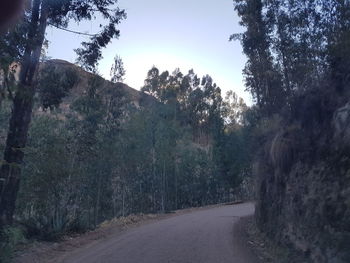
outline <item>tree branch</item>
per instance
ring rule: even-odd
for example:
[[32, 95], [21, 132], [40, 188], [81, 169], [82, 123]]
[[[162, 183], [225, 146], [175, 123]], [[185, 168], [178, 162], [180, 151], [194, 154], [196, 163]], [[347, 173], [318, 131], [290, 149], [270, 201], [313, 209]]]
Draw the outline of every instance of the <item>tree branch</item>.
[[99, 34], [93, 34], [85, 33], [81, 32], [68, 29], [61, 27], [51, 23], [49, 23], [47, 24], [56, 28], [67, 32], [76, 34], [81, 35], [93, 37]]

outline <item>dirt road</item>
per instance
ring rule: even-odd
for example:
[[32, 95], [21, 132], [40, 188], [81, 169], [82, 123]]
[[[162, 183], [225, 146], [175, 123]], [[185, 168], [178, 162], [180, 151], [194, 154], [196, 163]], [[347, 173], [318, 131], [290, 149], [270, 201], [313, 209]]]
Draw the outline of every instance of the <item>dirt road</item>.
[[194, 212], [173, 217], [130, 229], [123, 233], [94, 244], [92, 246], [78, 249], [65, 256], [61, 262], [70, 263], [163, 263], [257, 263], [255, 258], [235, 234], [234, 225], [238, 221], [240, 217], [251, 215], [254, 211], [254, 205], [246, 202], [246, 204], [228, 205], [216, 208]]

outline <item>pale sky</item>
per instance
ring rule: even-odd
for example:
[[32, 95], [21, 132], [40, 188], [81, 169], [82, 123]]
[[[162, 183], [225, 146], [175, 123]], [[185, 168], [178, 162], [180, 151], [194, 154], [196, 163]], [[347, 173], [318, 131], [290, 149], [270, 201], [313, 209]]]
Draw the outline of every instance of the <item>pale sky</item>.
[[[125, 9], [128, 17], [119, 26], [121, 33], [120, 38], [112, 42], [103, 51], [103, 58], [99, 64], [98, 70], [106, 79], [110, 79], [109, 72], [115, 55], [118, 54], [123, 60], [126, 71], [126, 78], [124, 82], [133, 88], [138, 89], [142, 87], [148, 71], [154, 65], [162, 71], [167, 70], [171, 72], [178, 67], [185, 75], [191, 67], [200, 77], [208, 73], [223, 91], [223, 95], [229, 90], [233, 90], [249, 104], [251, 104], [250, 95], [244, 91], [242, 72], [246, 59], [242, 53], [242, 49], [239, 42], [228, 42], [229, 36], [233, 33], [243, 32], [238, 23], [239, 19], [233, 8], [232, 0], [119, 0], [119, 7]], [[89, 38], [52, 28], [46, 31], [49, 42], [48, 56], [59, 59], [75, 62], [76, 56], [73, 49], [79, 47], [81, 42]], [[84, 32], [97, 33], [97, 26], [100, 21], [91, 21], [77, 25], [73, 24], [68, 28]]]

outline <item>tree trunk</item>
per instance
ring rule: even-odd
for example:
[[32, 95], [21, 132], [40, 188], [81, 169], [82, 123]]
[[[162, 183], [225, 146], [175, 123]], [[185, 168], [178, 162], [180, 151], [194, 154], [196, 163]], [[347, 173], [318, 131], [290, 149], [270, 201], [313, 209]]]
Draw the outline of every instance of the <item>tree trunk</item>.
[[165, 211], [165, 196], [166, 192], [165, 185], [165, 176], [166, 178], [165, 170], [165, 160], [163, 160], [163, 171], [161, 181], [161, 205], [162, 213], [166, 212]]
[[97, 226], [99, 221], [99, 212], [100, 202], [101, 190], [101, 186], [102, 182], [101, 181], [102, 179], [100, 174], [99, 174], [97, 185], [97, 193], [95, 206], [94, 213], [94, 220], [95, 226]]
[[21, 67], [20, 79], [14, 100], [13, 101], [13, 106], [4, 154], [4, 159], [0, 169], [0, 228], [4, 225], [12, 223], [16, 200], [20, 182], [21, 168], [24, 156], [23, 150], [26, 145], [29, 126], [31, 119], [35, 89], [33, 84], [33, 80], [39, 61], [47, 23], [48, 11], [45, 5], [38, 0], [34, 0], [32, 14], [30, 29], [28, 35], [27, 44]]
[[122, 197], [122, 216], [125, 217], [125, 191], [123, 186]]
[[175, 164], [175, 209], [178, 209], [178, 160], [176, 157]]
[[156, 162], [155, 149], [154, 144], [156, 143], [153, 143], [152, 150], [152, 182], [153, 200], [153, 211], [156, 211], [157, 209], [156, 192], [155, 190], [157, 182], [156, 181]]

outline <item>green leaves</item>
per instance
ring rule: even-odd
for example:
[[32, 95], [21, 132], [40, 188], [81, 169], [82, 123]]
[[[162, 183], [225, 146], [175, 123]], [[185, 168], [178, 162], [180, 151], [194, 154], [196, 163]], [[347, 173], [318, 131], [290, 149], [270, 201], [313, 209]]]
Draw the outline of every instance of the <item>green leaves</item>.
[[244, 34], [240, 33], [234, 33], [236, 34], [232, 34], [229, 38], [229, 41], [238, 41], [236, 40], [242, 41], [244, 36]]
[[97, 5], [98, 9], [103, 11], [105, 18], [109, 18], [109, 24], [104, 27], [101, 32], [97, 33], [95, 36], [91, 37], [90, 42], [83, 42], [82, 47], [75, 50], [78, 56], [77, 61], [83, 68], [94, 73], [96, 68], [97, 63], [102, 57], [101, 49], [107, 46], [113, 38], [119, 38], [120, 32], [116, 27], [122, 20], [126, 18], [126, 14], [124, 10], [117, 9], [113, 11], [113, 14], [108, 13], [106, 9], [105, 10], [105, 5]]
[[346, 55], [346, 44], [342, 47], [340, 43], [345, 43], [342, 34], [349, 31], [350, 5], [348, 1], [329, 0], [292, 0], [272, 1], [252, 0], [244, 1], [234, 0], [235, 9], [241, 19], [241, 23], [246, 29], [243, 35], [233, 34], [229, 40], [240, 39], [245, 53], [248, 57], [248, 61], [243, 72], [245, 76], [247, 90], [250, 91], [264, 115], [270, 116], [278, 112], [283, 108], [285, 112], [293, 111], [293, 100], [299, 94], [318, 86], [322, 86], [328, 77], [329, 72], [333, 71], [335, 83], [338, 79], [342, 82], [341, 78], [331, 67], [340, 67], [335, 71], [344, 71], [340, 65], [346, 65], [345, 59], [336, 66], [334, 62], [339, 61], [340, 57], [335, 52], [334, 46], [340, 44], [336, 49], [345, 51], [342, 55]]

